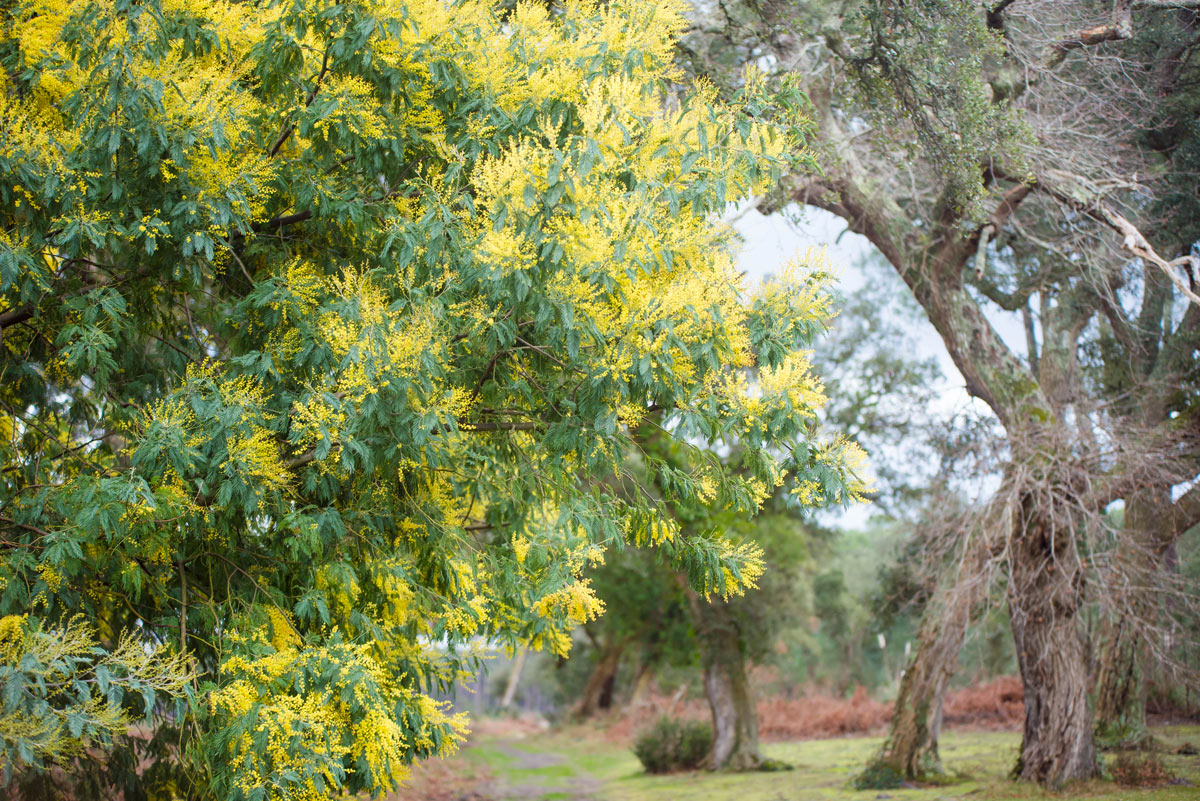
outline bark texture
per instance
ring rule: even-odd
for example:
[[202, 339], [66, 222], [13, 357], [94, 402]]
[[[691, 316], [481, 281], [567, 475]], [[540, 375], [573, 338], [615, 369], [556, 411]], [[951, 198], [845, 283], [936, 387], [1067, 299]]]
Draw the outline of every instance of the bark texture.
[[951, 643], [947, 632], [935, 632], [932, 636], [943, 641], [931, 643], [919, 636], [917, 649], [902, 679], [887, 737], [876, 762], [887, 766], [907, 780], [919, 779], [927, 775], [943, 772], [938, 747], [938, 739], [940, 732], [940, 716], [938, 712], [952, 668], [954, 660], [943, 656], [941, 652], [943, 647], [957, 651], [961, 644], [961, 640]]
[[924, 616], [914, 652], [902, 678], [889, 727], [889, 731], [876, 762], [884, 764], [906, 779], [918, 779], [930, 773], [943, 773], [937, 744], [940, 731], [940, 708], [949, 679], [952, 675], [966, 630], [968, 615], [960, 603], [950, 608], [950, 616], [942, 617], [942, 607], [930, 607]]
[[908, 781], [943, 772], [938, 747], [945, 693], [969, 627], [987, 593], [988, 579], [986, 574], [987, 540], [981, 536], [969, 536], [953, 579], [942, 583], [926, 606], [914, 651], [903, 675], [886, 739], [872, 765], [884, 765]]
[[740, 771], [757, 769], [763, 762], [759, 749], [757, 716], [753, 694], [747, 679], [743, 654], [734, 622], [721, 603], [715, 602], [703, 639], [704, 685], [712, 716], [714, 737], [710, 761], [710, 769]]
[[689, 589], [688, 594], [689, 605], [700, 646], [705, 691], [712, 715], [713, 743], [708, 765], [711, 770], [745, 771], [758, 769], [765, 764], [759, 748], [757, 712], [753, 692], [746, 675], [744, 650], [736, 619], [724, 602], [716, 599], [706, 602]]
[[1029, 502], [1018, 517], [1011, 547], [1009, 597], [1012, 630], [1024, 689], [1025, 717], [1021, 754], [1013, 776], [1053, 787], [1068, 781], [1090, 779], [1098, 773], [1088, 692], [1088, 668], [1079, 618], [1083, 589], [1083, 570], [1071, 541], [1072, 532], [1039, 514], [1041, 503]]

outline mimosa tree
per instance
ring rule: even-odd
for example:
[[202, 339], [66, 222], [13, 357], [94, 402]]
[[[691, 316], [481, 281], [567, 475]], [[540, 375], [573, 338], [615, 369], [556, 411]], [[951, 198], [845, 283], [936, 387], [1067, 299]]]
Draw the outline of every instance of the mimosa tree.
[[678, 5], [626, 0], [496, 12], [485, 3], [160, 0], [83, 3], [35, 0], [5, 4], [0, 74], [0, 454], [0, 727], [4, 781], [122, 789], [128, 798], [166, 794], [237, 799], [293, 799], [393, 789], [414, 760], [453, 751], [467, 724], [429, 696], [473, 664], [473, 642], [568, 650], [571, 627], [603, 611], [581, 571], [613, 545], [653, 546], [704, 595], [739, 594], [764, 571], [759, 551], [712, 531], [682, 534], [656, 500], [621, 480], [639, 425], [657, 425], [690, 448], [738, 439], [738, 464], [696, 458], [692, 471], [647, 461], [673, 494], [750, 514], [784, 481], [811, 504], [847, 497], [858, 487], [847, 444], [818, 442], [811, 420], [822, 399], [803, 350], [827, 314], [821, 274], [801, 269], [752, 293], [734, 269], [732, 233], [715, 222], [727, 202], [765, 187], [806, 161], [794, 93], [769, 94], [752, 71], [733, 105], [673, 84], [672, 47], [684, 24]]

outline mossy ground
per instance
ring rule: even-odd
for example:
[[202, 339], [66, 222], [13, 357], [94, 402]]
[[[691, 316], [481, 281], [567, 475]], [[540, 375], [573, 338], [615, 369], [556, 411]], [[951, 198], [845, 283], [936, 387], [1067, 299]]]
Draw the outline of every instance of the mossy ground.
[[[1186, 741], [1200, 743], [1200, 726], [1158, 728], [1153, 731], [1165, 750], [1160, 755], [1168, 770], [1192, 784], [1145, 789], [1120, 787], [1105, 779], [1073, 785], [1055, 793], [1006, 779], [1016, 758], [1020, 735], [1012, 732], [947, 732], [942, 739], [942, 759], [950, 778], [945, 784], [881, 791], [852, 789], [852, 778], [881, 743], [877, 736], [767, 744], [765, 755], [795, 765], [792, 771], [739, 774], [693, 772], [662, 776], [646, 775], [629, 748], [604, 740], [592, 730], [573, 727], [514, 740], [488, 734], [467, 747], [461, 759], [489, 777], [474, 789], [474, 798], [588, 801], [677, 801], [684, 798], [717, 801], [865, 801], [887, 797], [896, 801], [948, 801], [955, 798], [976, 801], [1006, 801], [1010, 799], [1107, 799], [1111, 801], [1196, 801], [1200, 796], [1200, 757], [1169, 753]], [[1105, 754], [1106, 763], [1115, 757]]]

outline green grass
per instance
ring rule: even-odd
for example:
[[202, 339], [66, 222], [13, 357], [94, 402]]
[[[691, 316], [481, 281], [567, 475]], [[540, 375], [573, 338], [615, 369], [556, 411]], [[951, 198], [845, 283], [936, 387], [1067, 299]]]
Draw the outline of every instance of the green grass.
[[[485, 764], [502, 784], [512, 789], [513, 796], [545, 800], [591, 798], [597, 801], [676, 801], [683, 798], [712, 801], [868, 801], [882, 797], [902, 801], [947, 801], [951, 799], [998, 801], [1087, 798], [1108, 801], [1194, 801], [1200, 797], [1200, 757], [1160, 753], [1163, 763], [1176, 775], [1193, 782], [1194, 786], [1172, 786], [1150, 789], [1123, 788], [1103, 779], [1076, 785], [1054, 793], [1005, 778], [1015, 761], [1019, 746], [1019, 734], [1007, 732], [947, 732], [941, 742], [942, 760], [952, 780], [943, 785], [908, 789], [855, 791], [850, 782], [881, 742], [879, 738], [851, 738], [766, 744], [765, 755], [795, 765], [792, 771], [736, 774], [698, 772], [659, 776], [647, 776], [630, 750], [603, 740], [585, 729], [570, 729], [516, 741], [480, 740], [468, 748], [467, 757]], [[1186, 741], [1200, 745], [1200, 726], [1155, 729], [1154, 734], [1169, 751]], [[1106, 763], [1115, 758], [1105, 754]]]

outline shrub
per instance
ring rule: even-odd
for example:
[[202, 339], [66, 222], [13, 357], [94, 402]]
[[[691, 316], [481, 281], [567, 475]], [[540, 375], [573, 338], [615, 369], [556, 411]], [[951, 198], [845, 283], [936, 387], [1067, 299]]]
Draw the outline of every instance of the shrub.
[[1175, 776], [1165, 767], [1159, 757], [1152, 753], [1125, 752], [1118, 755], [1111, 767], [1112, 778], [1116, 784], [1127, 787], [1153, 787], [1169, 783]]
[[879, 790], [900, 788], [904, 783], [904, 776], [897, 771], [895, 767], [882, 760], [872, 761], [860, 774], [855, 777], [853, 785], [856, 790]]
[[633, 748], [635, 754], [648, 773], [662, 773], [699, 768], [707, 759], [712, 745], [713, 735], [710, 725], [697, 721], [682, 721], [663, 716], [650, 727], [638, 735]]

